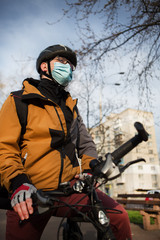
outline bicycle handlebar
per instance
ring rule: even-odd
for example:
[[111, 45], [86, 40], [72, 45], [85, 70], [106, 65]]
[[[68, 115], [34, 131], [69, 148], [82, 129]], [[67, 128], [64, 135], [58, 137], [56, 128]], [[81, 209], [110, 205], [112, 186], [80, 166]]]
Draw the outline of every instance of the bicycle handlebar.
[[146, 131], [143, 126], [140, 122], [135, 122], [135, 124], [134, 125], [138, 133], [138, 135], [136, 135], [132, 138], [122, 145], [117, 149], [113, 152], [111, 153], [112, 157], [112, 160], [115, 164], [116, 166], [119, 162], [119, 158], [120, 159], [124, 156], [134, 148], [140, 143], [143, 141], [148, 141], [148, 137], [149, 135]]
[[[108, 153], [105, 155], [106, 159], [105, 161], [92, 160], [90, 163], [90, 166], [93, 172], [95, 177], [101, 177], [105, 178], [109, 180], [109, 177], [113, 172], [116, 173], [115, 177], [118, 177], [121, 173], [119, 168], [117, 167], [120, 162], [120, 159], [124, 156], [134, 148], [140, 143], [143, 141], [147, 141], [148, 139], [148, 135], [149, 135], [146, 131], [143, 126], [140, 122], [135, 122], [135, 124], [134, 125], [138, 133], [137, 135], [136, 135], [132, 138], [122, 145], [112, 153]], [[142, 161], [142, 160], [143, 159], [139, 160]], [[129, 166], [131, 165], [126, 165]]]

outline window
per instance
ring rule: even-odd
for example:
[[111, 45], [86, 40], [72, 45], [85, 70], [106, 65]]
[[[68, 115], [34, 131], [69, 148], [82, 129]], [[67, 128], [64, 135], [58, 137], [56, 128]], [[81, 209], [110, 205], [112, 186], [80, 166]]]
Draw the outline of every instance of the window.
[[138, 168], [140, 170], [144, 169], [143, 168], [143, 166], [139, 165]]
[[138, 176], [139, 180], [143, 180], [143, 174], [138, 174]]
[[155, 188], [159, 187], [158, 186], [158, 184], [154, 182], [153, 184], [152, 182], [152, 187]]
[[153, 182], [157, 182], [157, 175], [153, 174], [155, 175], [152, 174], [151, 177]]
[[141, 151], [141, 149], [140, 148], [136, 148], [136, 153], [140, 153]]
[[156, 174], [152, 174], [151, 176], [152, 182], [152, 187], [157, 187], [158, 183], [157, 185], [157, 175]]
[[96, 136], [95, 139], [96, 141], [100, 141], [101, 140], [100, 136]]
[[151, 166], [151, 170], [155, 170], [155, 166]]
[[151, 162], [154, 162], [154, 158], [149, 158], [150, 163]]
[[150, 146], [152, 146], [152, 142], [150, 142], [152, 141], [148, 142], [148, 146], [152, 147]]
[[150, 140], [152, 137], [152, 135], [150, 133], [148, 137]]
[[95, 136], [94, 142], [96, 143], [94, 144], [100, 144], [101, 140], [101, 137], [99, 136]]
[[153, 154], [153, 150], [149, 149], [148, 152], [149, 154]]
[[118, 127], [114, 127], [114, 131], [117, 132], [121, 129]]

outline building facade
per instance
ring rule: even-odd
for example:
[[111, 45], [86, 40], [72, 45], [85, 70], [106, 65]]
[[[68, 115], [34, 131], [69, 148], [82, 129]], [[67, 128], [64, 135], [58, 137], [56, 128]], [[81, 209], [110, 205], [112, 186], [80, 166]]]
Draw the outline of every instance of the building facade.
[[110, 195], [116, 197], [120, 193], [135, 193], [139, 190], [141, 192], [153, 189], [160, 189], [160, 168], [156, 140], [153, 115], [151, 112], [142, 111], [133, 109], [127, 109], [119, 114], [111, 114], [110, 116], [106, 117], [106, 121], [99, 126], [93, 130], [92, 135], [95, 142], [100, 155], [101, 155], [104, 161], [105, 157], [105, 154], [109, 152], [111, 153], [117, 148], [124, 143], [137, 134], [137, 132], [134, 126], [134, 122], [141, 122], [146, 130], [149, 134], [149, 141], [141, 143], [124, 157], [121, 161], [121, 165], [123, 165], [130, 161], [135, 160], [140, 158], [144, 158], [147, 162], [142, 162], [133, 165], [128, 168], [120, 177], [113, 181], [107, 183], [106, 188]]

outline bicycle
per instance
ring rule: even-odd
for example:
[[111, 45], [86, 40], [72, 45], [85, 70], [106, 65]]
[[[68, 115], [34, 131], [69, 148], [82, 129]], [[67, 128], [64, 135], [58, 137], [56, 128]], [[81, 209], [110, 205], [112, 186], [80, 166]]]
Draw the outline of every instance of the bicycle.
[[[135, 160], [129, 162], [123, 166], [119, 166], [120, 159], [134, 148], [143, 141], [148, 141], [148, 134], [140, 122], [136, 122], [134, 125], [138, 133], [138, 134], [133, 137], [113, 152], [105, 155], [106, 160], [102, 162], [102, 159], [94, 160], [90, 161], [90, 166], [94, 175], [84, 177], [84, 179], [80, 181], [79, 187], [79, 192], [83, 192], [87, 196], [89, 196], [90, 202], [90, 207], [92, 210], [89, 214], [85, 214], [76, 209], [75, 206], [69, 205], [63, 201], [62, 204], [77, 212], [77, 217], [71, 218], [67, 218], [66, 222], [64, 222], [65, 216], [62, 220], [59, 226], [57, 233], [57, 240], [60, 236], [60, 230], [62, 230], [62, 239], [67, 240], [72, 239], [81, 240], [83, 239], [83, 235], [77, 223], [80, 222], [91, 222], [97, 231], [97, 240], [115, 240], [115, 238], [110, 227], [110, 223], [109, 218], [107, 214], [107, 210], [103, 207], [97, 196], [96, 191], [97, 188], [95, 184], [97, 183], [98, 179], [102, 179], [102, 183], [100, 185], [104, 184], [108, 181], [118, 178], [127, 168], [133, 164], [143, 161], [146, 162], [143, 158]], [[34, 193], [33, 200], [34, 204], [38, 207], [39, 212], [45, 208], [49, 209], [53, 209], [55, 201], [61, 201], [56, 197], [61, 196], [68, 196], [73, 193], [78, 192], [78, 190], [71, 186], [69, 182], [67, 182], [62, 184], [60, 189], [57, 190], [44, 192], [39, 189], [35, 195]]]

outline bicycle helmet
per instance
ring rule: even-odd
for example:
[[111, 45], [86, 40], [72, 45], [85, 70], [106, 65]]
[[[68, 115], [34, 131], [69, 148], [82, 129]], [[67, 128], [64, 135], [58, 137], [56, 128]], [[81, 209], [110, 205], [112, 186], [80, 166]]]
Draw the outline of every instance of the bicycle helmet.
[[72, 63], [75, 68], [77, 64], [77, 58], [75, 52], [70, 49], [69, 47], [61, 45], [53, 45], [48, 47], [41, 52], [37, 59], [36, 66], [36, 70], [37, 68], [38, 73], [40, 73], [40, 66], [42, 62], [44, 62], [52, 60], [54, 57], [59, 56], [64, 57]]

